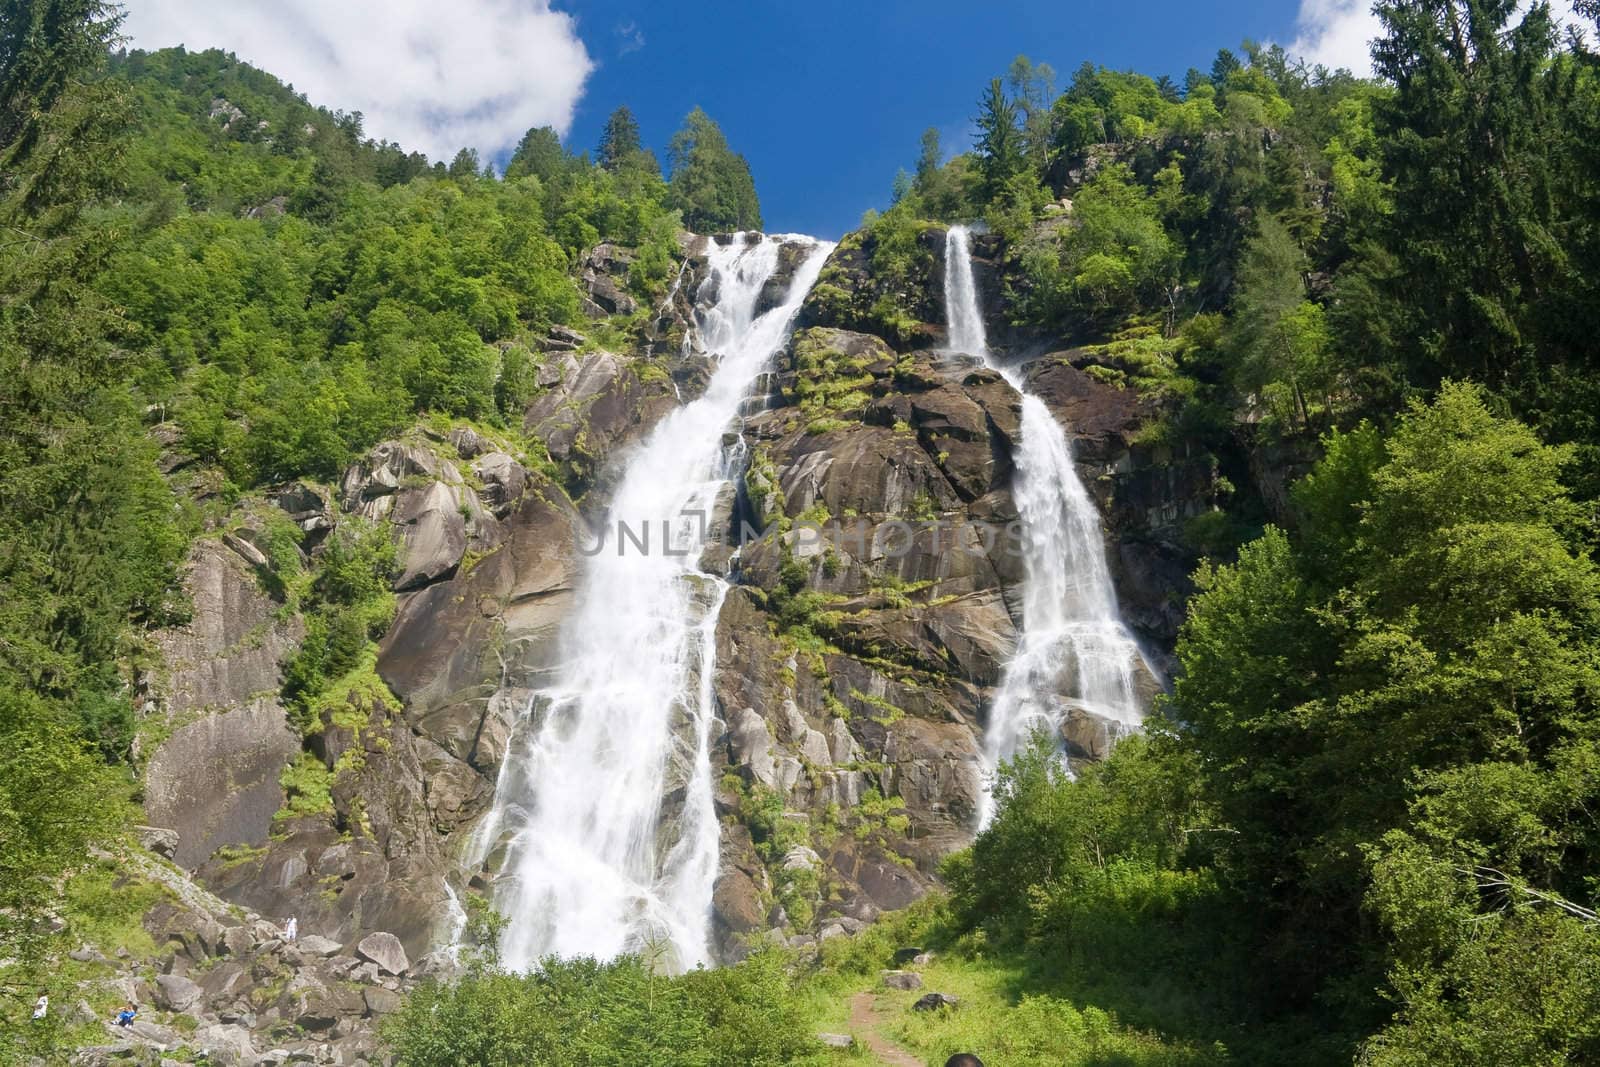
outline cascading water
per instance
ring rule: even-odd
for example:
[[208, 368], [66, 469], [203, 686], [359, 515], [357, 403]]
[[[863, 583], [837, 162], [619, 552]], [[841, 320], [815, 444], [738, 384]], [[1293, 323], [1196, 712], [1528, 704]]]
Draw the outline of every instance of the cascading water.
[[[739, 461], [739, 447], [723, 444], [742, 400], [786, 339], [791, 321], [832, 246], [806, 239], [738, 235], [708, 252], [711, 305], [697, 309], [697, 333], [716, 365], [704, 395], [667, 416], [630, 458], [606, 519], [603, 548], [588, 559], [576, 609], [563, 628], [560, 681], [535, 697], [497, 786], [495, 803], [478, 838], [484, 846], [509, 838], [495, 903], [510, 921], [500, 946], [505, 964], [525, 971], [547, 955], [612, 957], [626, 951], [664, 950], [663, 965], [680, 970], [708, 962], [710, 904], [720, 848], [709, 757], [715, 717], [712, 689], [716, 621], [727, 585], [697, 567], [708, 515]], [[756, 314], [761, 292], [778, 268], [783, 243], [806, 246], [782, 306]], [[681, 790], [681, 808], [665, 799]]]
[[[964, 226], [951, 226], [946, 241], [945, 293], [949, 350], [978, 358], [1001, 374], [1022, 396], [1022, 417], [1012, 490], [1020, 518], [1025, 580], [1018, 648], [1005, 670], [984, 731], [984, 759], [989, 776], [1040, 728], [1056, 731], [1072, 706], [1131, 728], [1143, 721], [1142, 680], [1156, 675], [1122, 621], [1105, 556], [1098, 511], [1078, 475], [1066, 433], [1039, 398], [1028, 393], [1018, 369], [998, 364], [989, 348], [972, 271], [969, 232]], [[992, 816], [992, 799], [986, 787], [980, 806], [979, 826], [986, 826]]]

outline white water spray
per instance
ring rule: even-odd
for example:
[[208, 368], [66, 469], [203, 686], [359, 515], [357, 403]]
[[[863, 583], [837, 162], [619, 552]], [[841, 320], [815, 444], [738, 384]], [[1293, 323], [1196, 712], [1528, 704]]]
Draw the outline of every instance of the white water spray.
[[[945, 293], [950, 351], [972, 355], [997, 371], [1022, 394], [1022, 419], [1012, 489], [1021, 521], [1025, 579], [1019, 646], [1006, 668], [988, 717], [984, 740], [986, 779], [1039, 729], [1056, 732], [1073, 706], [1131, 729], [1143, 720], [1140, 679], [1156, 676], [1121, 619], [1105, 555], [1099, 515], [1075, 468], [1069, 439], [1041, 399], [1028, 393], [1017, 368], [998, 365], [988, 345], [972, 271], [969, 234], [965, 226], [951, 226], [946, 241]], [[992, 819], [992, 797], [986, 784], [979, 811], [980, 829]]]
[[[719, 852], [709, 750], [714, 733], [714, 631], [727, 584], [697, 568], [708, 516], [739, 461], [739, 447], [723, 445], [742, 400], [786, 339], [793, 317], [832, 246], [796, 238], [736, 235], [729, 245], [712, 245], [707, 257], [714, 302], [697, 310], [697, 333], [716, 365], [704, 395], [667, 416], [630, 458], [605, 521], [605, 545], [586, 565], [576, 610], [563, 626], [560, 681], [535, 697], [503, 771], [480, 842], [511, 834], [495, 902], [510, 921], [500, 949], [506, 966], [526, 971], [548, 955], [612, 957], [627, 951], [661, 952], [665, 967], [684, 970], [707, 962], [711, 899]], [[762, 289], [776, 272], [783, 243], [806, 246], [782, 306], [756, 314]], [[647, 548], [618, 534], [624, 527]]]

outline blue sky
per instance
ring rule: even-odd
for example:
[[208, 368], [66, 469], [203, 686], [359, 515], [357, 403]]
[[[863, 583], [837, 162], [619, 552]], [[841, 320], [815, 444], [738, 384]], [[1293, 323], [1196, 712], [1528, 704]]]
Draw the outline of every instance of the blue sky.
[[921, 133], [929, 125], [942, 129], [947, 151], [965, 150], [979, 92], [1020, 52], [1052, 65], [1064, 81], [1084, 61], [1180, 78], [1190, 65], [1207, 70], [1217, 49], [1251, 39], [1282, 42], [1316, 61], [1363, 68], [1373, 25], [1369, 0], [1122, 0], [810, 0], [705, 0], [692, 4], [659, 0], [268, 0], [127, 0], [126, 31], [134, 47], [225, 48], [296, 86], [318, 105], [364, 112], [367, 133], [447, 160], [463, 145], [500, 160], [531, 125], [554, 125], [573, 149], [593, 149], [607, 115], [620, 103], [632, 108], [658, 155], [692, 106], [704, 106], [752, 165], [768, 228], [836, 237], [855, 225], [864, 209], [884, 206], [896, 168], [913, 166]]
[[695, 5], [692, 19], [676, 4], [643, 5], [634, 0], [598, 0], [570, 5], [595, 66], [576, 112], [568, 143], [577, 148], [592, 147], [610, 110], [623, 102], [636, 113], [648, 142], [660, 150], [687, 110], [699, 103], [721, 124], [731, 143], [751, 161], [768, 228], [835, 237], [855, 225], [864, 208], [884, 206], [896, 168], [914, 166], [920, 134], [928, 125], [940, 127], [947, 151], [969, 148], [969, 122], [982, 87], [1021, 51], [1056, 68], [1063, 82], [1084, 60], [1178, 78], [1191, 66], [1208, 69], [1219, 46], [1235, 47], [1242, 38], [1294, 40], [1297, 11], [1289, 4], [1244, 0], [1199, 4], [1172, 0], [947, 2], [943, 0], [817, 0], [806, 3], [712, 0]]

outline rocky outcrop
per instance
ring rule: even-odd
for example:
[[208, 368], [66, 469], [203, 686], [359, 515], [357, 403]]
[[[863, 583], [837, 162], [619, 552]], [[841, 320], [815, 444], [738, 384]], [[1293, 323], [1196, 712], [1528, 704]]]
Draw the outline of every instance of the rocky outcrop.
[[[672, 292], [648, 315], [627, 290], [628, 250], [597, 247], [579, 270], [592, 314], [630, 316], [631, 344], [559, 327], [532, 341], [537, 389], [522, 418], [526, 442], [480, 427], [416, 432], [376, 446], [330, 490], [302, 482], [276, 489], [272, 501], [302, 530], [307, 553], [349, 514], [389, 525], [400, 547], [396, 615], [378, 650], [375, 671], [300, 738], [285, 726], [277, 666], [301, 636], [297, 621], [255, 583], [269, 555], [243, 528], [196, 551], [197, 621], [164, 639], [169, 667], [150, 697], [173, 727], [152, 758], [149, 822], [178, 832], [177, 854], [226, 899], [262, 915], [298, 917], [303, 941], [273, 1010], [302, 1036], [360, 1032], [353, 1022], [389, 1011], [401, 976], [465, 919], [454, 898], [474, 872], [458, 872], [459, 843], [486, 809], [515, 729], [558, 665], [560, 625], [573, 607], [588, 516], [599, 514], [625, 449], [704, 384], [710, 364], [687, 328], [703, 277], [705, 238], [689, 238]], [[724, 537], [702, 562], [734, 583], [717, 617], [714, 691], [723, 727], [713, 750], [723, 845], [713, 902], [717, 954], [732, 960], [764, 937], [796, 943], [853, 933], [884, 910], [906, 906], [936, 882], [939, 860], [971, 839], [980, 798], [983, 717], [1017, 640], [1023, 574], [1011, 488], [1021, 400], [1003, 377], [936, 348], [943, 340], [943, 228], [926, 228], [911, 271], [891, 282], [874, 273], [870, 238], [843, 242], [801, 311], [801, 329], [741, 421], [749, 461], [742, 483], [722, 495], [712, 521]], [[1180, 543], [1183, 524], [1213, 504], [1215, 461], [1145, 434], [1162, 409], [1091, 368], [1099, 357], [1034, 342], [1026, 380], [1069, 430], [1082, 476], [1099, 503], [1125, 614], [1158, 654], [1175, 633], [1191, 561]], [[277, 775], [300, 752], [318, 761], [330, 784], [321, 810], [285, 810]], [[1073, 758], [1100, 759], [1117, 737], [1109, 724], [1069, 708], [1061, 743]], [[978, 237], [975, 270], [987, 306], [999, 307], [1002, 269], [997, 238]], [[800, 256], [795, 248], [762, 297], [764, 306], [780, 302]], [[206, 1005], [233, 994], [207, 986], [244, 947], [197, 979]], [[992, 322], [996, 344], [1022, 340]], [[191, 991], [169, 981], [174, 1005]]]
[[104, 1038], [75, 1052], [75, 1064], [202, 1062], [234, 1067], [293, 1062], [333, 1065], [377, 1064], [388, 1060], [376, 1030], [384, 1018], [399, 1009], [417, 978], [449, 963], [437, 957], [413, 965], [393, 935], [381, 930], [349, 945], [311, 934], [288, 942], [281, 924], [229, 905], [157, 862], [131, 854], [123, 860], [139, 878], [164, 884], [170, 893], [144, 917], [144, 928], [158, 947], [153, 960], [112, 960], [88, 946], [74, 952], [83, 995], [137, 1005], [141, 1017], [131, 1028], [116, 1027], [79, 1001], [79, 1021], [102, 1024]]
[[347, 707], [328, 712], [309, 744], [332, 776], [329, 809], [320, 812], [284, 813], [275, 824], [273, 837], [262, 850], [216, 856], [196, 872], [206, 885], [226, 900], [279, 919], [297, 917], [301, 933], [348, 944], [375, 930], [389, 931], [412, 956], [426, 955], [459, 918], [448, 881], [454, 872], [446, 832], [483, 807], [489, 785], [412, 728], [385, 697], [353, 693]]
[[591, 318], [601, 319], [613, 316], [630, 316], [638, 310], [638, 301], [627, 290], [629, 270], [636, 256], [631, 249], [608, 243], [599, 244], [586, 256], [580, 275], [580, 281], [586, 293], [585, 311]]
[[[999, 533], [1015, 516], [1008, 490], [1020, 399], [998, 376], [926, 350], [899, 356], [876, 337], [819, 326], [798, 334], [784, 382], [787, 404], [749, 419], [745, 432], [753, 448], [742, 513], [766, 532], [741, 550], [740, 581], [725, 601], [718, 629], [717, 694], [729, 726], [721, 756], [748, 795], [761, 789], [781, 796], [787, 818], [806, 826], [824, 890], [802, 922], [785, 907], [783, 937], [815, 937], [838, 922], [860, 922], [914, 900], [933, 882], [941, 856], [970, 840], [981, 791], [979, 734], [987, 696], [1016, 644], [1016, 629], [1007, 594], [1021, 574]], [[763, 864], [755, 848], [731, 837], [724, 849], [750, 851], [725, 863], [716, 903], [721, 952], [736, 956], [751, 938], [752, 891], [782, 902], [792, 871]], [[723, 804], [740, 811], [741, 796], [727, 795]]]
[[144, 779], [145, 809], [149, 822], [177, 833], [172, 857], [183, 866], [195, 866], [223, 844], [254, 846], [264, 844], [284, 796], [277, 777], [300, 746], [278, 697], [281, 661], [294, 649], [304, 630], [297, 617], [282, 617], [281, 605], [263, 589], [256, 565], [223, 539], [198, 540], [183, 573], [183, 584], [194, 610], [187, 626], [159, 632], [154, 639], [162, 665], [145, 679], [143, 714], [160, 743], [150, 744]]
[[577, 543], [584, 524], [561, 488], [540, 473], [522, 472], [527, 487], [516, 510], [503, 519], [500, 544], [463, 573], [402, 598], [396, 618], [381, 645], [377, 669], [390, 689], [403, 701], [407, 722], [454, 759], [469, 764], [493, 782], [514, 724], [532, 692], [555, 668], [558, 625], [571, 606], [578, 564]]

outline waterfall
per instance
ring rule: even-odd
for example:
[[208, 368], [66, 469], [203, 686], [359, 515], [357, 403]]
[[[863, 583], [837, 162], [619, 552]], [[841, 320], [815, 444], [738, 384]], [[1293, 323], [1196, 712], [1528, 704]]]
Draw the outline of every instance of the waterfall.
[[[713, 691], [716, 621], [728, 585], [697, 566], [709, 516], [741, 459], [740, 442], [724, 444], [744, 398], [788, 336], [790, 322], [833, 246], [805, 239], [737, 235], [726, 245], [712, 244], [695, 330], [716, 365], [703, 396], [669, 414], [629, 457], [602, 530], [603, 548], [587, 560], [574, 612], [563, 625], [558, 681], [534, 697], [500, 777], [479, 848], [505, 842], [505, 857], [494, 898], [509, 921], [500, 949], [506, 966], [526, 971], [547, 955], [613, 957], [624, 952], [646, 952], [670, 970], [707, 963], [711, 900], [720, 851], [709, 750], [716, 733]], [[778, 269], [783, 244], [801, 244], [806, 252], [779, 307], [756, 313], [763, 289]]]
[[[1143, 720], [1142, 682], [1156, 677], [1135, 639], [1123, 624], [1105, 555], [1099, 514], [1077, 472], [1068, 436], [1041, 399], [1028, 393], [1018, 368], [1000, 365], [989, 350], [972, 269], [968, 228], [952, 225], [946, 238], [945, 291], [949, 350], [978, 358], [1000, 374], [1022, 394], [1022, 416], [1012, 489], [1020, 518], [1024, 579], [1018, 647], [1007, 665], [989, 713], [984, 738], [986, 779], [1040, 728], [1057, 732], [1073, 708], [1131, 729]], [[987, 786], [980, 807], [980, 829], [992, 818], [992, 799]]]

